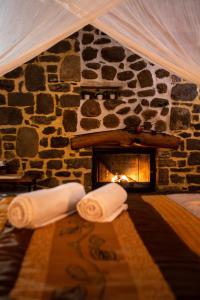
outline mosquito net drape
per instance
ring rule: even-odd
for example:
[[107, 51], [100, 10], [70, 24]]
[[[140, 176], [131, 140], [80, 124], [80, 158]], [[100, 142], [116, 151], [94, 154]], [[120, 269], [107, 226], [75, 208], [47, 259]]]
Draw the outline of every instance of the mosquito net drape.
[[152, 61], [166, 69], [186, 79], [186, 80], [200, 84], [200, 0], [194, 0], [108, 0], [16, 0], [0, 0], [0, 76], [27, 61], [87, 24], [92, 24], [106, 33], [128, 48]]
[[200, 0], [180, 0], [176, 1], [172, 0], [127, 0], [112, 8], [110, 12], [96, 20], [93, 24], [113, 37], [125, 46], [167, 69], [188, 80], [200, 84]]
[[109, 10], [109, 8], [116, 4], [119, 0], [35, 0], [0, 0], [0, 76], [17, 67], [48, 49], [59, 41], [73, 33], [89, 23], [98, 16], [103, 14]]

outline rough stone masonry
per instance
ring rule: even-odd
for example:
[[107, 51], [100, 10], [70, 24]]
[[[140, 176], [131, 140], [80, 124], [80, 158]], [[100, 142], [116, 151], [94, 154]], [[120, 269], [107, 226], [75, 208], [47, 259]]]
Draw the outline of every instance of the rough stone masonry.
[[[182, 138], [181, 148], [177, 151], [158, 150], [157, 157], [157, 189], [161, 191], [200, 191], [200, 132], [199, 115], [200, 111], [199, 88], [195, 84], [185, 81], [143, 58], [127, 49], [108, 36], [92, 26], [88, 25], [78, 32], [60, 42], [35, 58], [0, 78], [0, 156], [8, 161], [8, 172], [31, 174], [37, 176], [38, 187], [52, 187], [62, 183], [74, 181], [84, 183], [87, 189], [91, 189], [91, 149], [82, 149], [78, 151], [73, 151], [70, 146], [70, 140], [74, 134], [91, 132], [128, 127], [133, 128], [142, 126], [147, 130], [154, 129], [160, 132], [164, 131]], [[120, 87], [117, 93], [111, 89], [102, 89], [107, 83]], [[88, 83], [92, 83], [93, 89], [81, 88]]]

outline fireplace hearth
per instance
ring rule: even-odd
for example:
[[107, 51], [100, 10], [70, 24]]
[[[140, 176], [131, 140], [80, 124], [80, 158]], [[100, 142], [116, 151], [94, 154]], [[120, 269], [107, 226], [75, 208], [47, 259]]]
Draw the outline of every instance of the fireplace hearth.
[[106, 147], [94, 147], [93, 150], [92, 178], [92, 185], [93, 189], [101, 186], [110, 182], [116, 182], [123, 186], [128, 192], [150, 192], [155, 191], [156, 173], [156, 165], [155, 160], [156, 148], [144, 148], [140, 147], [136, 148], [114, 147], [110, 146]]

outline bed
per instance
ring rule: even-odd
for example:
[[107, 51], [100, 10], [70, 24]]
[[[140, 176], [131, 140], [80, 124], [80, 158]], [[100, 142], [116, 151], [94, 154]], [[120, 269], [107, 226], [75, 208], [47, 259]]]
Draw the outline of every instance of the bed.
[[176, 299], [200, 299], [200, 219], [183, 206], [179, 204], [180, 200], [175, 199], [171, 196], [161, 195], [150, 195], [144, 196], [134, 195], [128, 212], [123, 213], [111, 223], [91, 223], [82, 219], [76, 214], [70, 216], [55, 223], [33, 231], [28, 229], [16, 230], [6, 222], [6, 209], [13, 197], [4, 198], [0, 203], [0, 299], [8, 299], [27, 300], [32, 299], [59, 300], [68, 299], [72, 300], [92, 299], [127, 300], [140, 299], [144, 300], [157, 299], [167, 300]]

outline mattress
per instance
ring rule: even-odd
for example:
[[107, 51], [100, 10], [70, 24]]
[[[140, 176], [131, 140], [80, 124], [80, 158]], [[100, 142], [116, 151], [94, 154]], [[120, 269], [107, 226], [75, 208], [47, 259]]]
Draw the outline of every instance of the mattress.
[[[26, 300], [31, 299], [59, 300], [57, 299], [100, 299], [119, 300], [140, 299], [144, 300], [159, 299], [165, 300], [176, 299], [200, 299], [200, 220], [183, 207], [169, 197], [162, 195], [153, 195], [149, 196], [134, 196], [128, 212], [124, 212], [111, 223], [91, 223], [81, 219], [79, 215], [75, 214], [48, 226], [33, 231], [27, 229], [17, 230], [5, 223], [1, 227], [2, 231], [0, 237], [0, 298], [8, 296], [12, 299]], [[6, 205], [4, 201], [4, 208], [0, 207], [1, 214], [6, 218], [5, 212], [7, 203], [12, 199], [7, 200]]]

